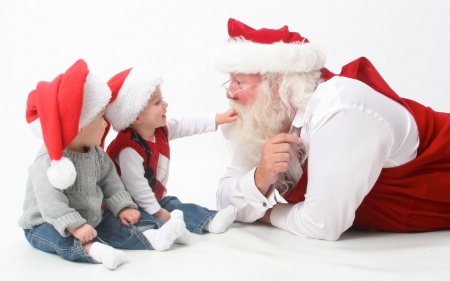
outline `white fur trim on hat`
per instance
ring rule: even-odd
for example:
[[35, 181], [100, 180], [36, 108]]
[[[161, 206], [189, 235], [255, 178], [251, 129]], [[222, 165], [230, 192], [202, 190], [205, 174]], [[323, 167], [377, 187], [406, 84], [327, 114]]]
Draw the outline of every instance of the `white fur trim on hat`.
[[106, 106], [111, 98], [111, 92], [107, 84], [94, 75], [89, 72], [87, 76], [84, 85], [83, 100], [83, 104], [79, 124], [79, 128], [80, 130], [88, 125]]
[[43, 139], [42, 129], [41, 128], [40, 119], [38, 118], [32, 122], [28, 123], [28, 125], [31, 130], [38, 138]]
[[162, 79], [160, 75], [152, 71], [145, 68], [132, 68], [119, 91], [116, 99], [106, 107], [105, 115], [115, 131], [120, 131], [125, 129], [136, 120], [140, 113], [147, 105], [158, 85], [162, 84]]
[[299, 42], [293, 43], [285, 43], [281, 42], [270, 44], [264, 44], [256, 43], [240, 38], [233, 38], [217, 47], [213, 53], [212, 58], [214, 67], [220, 71], [225, 73], [262, 74], [270, 72], [280, 73], [299, 72], [309, 72], [322, 69], [325, 63], [325, 55], [318, 46], [312, 43], [303, 43]]
[[47, 171], [47, 176], [51, 184], [56, 188], [63, 190], [69, 187], [75, 182], [76, 178], [76, 170], [71, 160], [66, 157], [63, 157], [59, 160], [52, 160], [50, 166]]

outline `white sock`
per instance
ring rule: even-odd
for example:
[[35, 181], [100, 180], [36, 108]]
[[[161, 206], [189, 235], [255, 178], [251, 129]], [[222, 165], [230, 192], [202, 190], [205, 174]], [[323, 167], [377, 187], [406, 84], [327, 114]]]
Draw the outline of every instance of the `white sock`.
[[117, 250], [109, 246], [103, 244], [99, 242], [94, 242], [91, 246], [89, 251], [89, 255], [96, 261], [102, 264], [109, 269], [115, 269], [125, 261], [125, 254], [123, 251]]
[[[190, 238], [190, 233], [185, 227], [182, 232], [178, 238], [174, 241], [174, 243], [179, 244], [187, 244]], [[182, 211], [180, 210], [175, 210], [171, 212], [171, 219], [179, 219], [183, 221], [184, 221], [184, 215]]]
[[177, 209], [175, 210], [174, 210], [170, 213], [171, 215], [171, 219], [182, 219], [180, 220], [184, 221], [184, 215], [182, 211]]
[[234, 222], [236, 218], [237, 214], [237, 210], [235, 206], [231, 205], [218, 212], [214, 217], [210, 219], [210, 221], [206, 223], [203, 229], [210, 232], [211, 233], [219, 234], [224, 232], [228, 226]]
[[185, 227], [182, 232], [178, 238], [174, 241], [174, 243], [179, 244], [187, 244], [190, 239], [191, 234], [190, 233]]
[[170, 248], [170, 247], [179, 236], [183, 234], [183, 230], [186, 230], [184, 221], [178, 218], [172, 218], [164, 224], [161, 228], [156, 230], [152, 229], [144, 231], [143, 233], [150, 243], [155, 250], [160, 251], [164, 251]]

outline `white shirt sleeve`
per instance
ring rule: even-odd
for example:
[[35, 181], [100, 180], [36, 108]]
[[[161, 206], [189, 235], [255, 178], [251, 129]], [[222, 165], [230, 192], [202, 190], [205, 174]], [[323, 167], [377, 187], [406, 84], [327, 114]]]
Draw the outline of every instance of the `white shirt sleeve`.
[[166, 124], [168, 131], [168, 137], [169, 141], [179, 138], [208, 132], [212, 132], [216, 130], [216, 126], [215, 119], [216, 113], [210, 114], [201, 114], [179, 117], [181, 118], [174, 118], [168, 119]]
[[375, 183], [393, 146], [393, 139], [392, 130], [382, 118], [353, 109], [348, 109], [337, 112], [318, 130], [310, 138], [310, 142], [308, 162], [308, 183], [305, 201], [291, 206], [283, 204], [276, 206], [272, 212], [271, 219], [274, 225], [284, 224], [289, 231], [295, 234], [318, 239], [333, 240], [339, 239], [340, 235], [352, 225], [356, 210]]
[[128, 147], [122, 150], [119, 154], [116, 160], [121, 170], [121, 178], [127, 190], [138, 206], [148, 213], [153, 214], [160, 210], [161, 208], [153, 192], [149, 185], [148, 180], [144, 176], [145, 170], [144, 172], [143, 163], [144, 159], [133, 149]]
[[275, 199], [274, 188], [270, 189], [267, 195], [267, 197], [263, 196], [254, 183], [254, 174], [256, 167], [249, 170], [240, 164], [244, 162], [235, 154], [230, 165], [227, 170], [224, 176], [220, 179], [217, 194], [218, 209], [220, 210], [225, 208], [229, 205], [235, 205], [238, 211], [238, 212], [236, 221], [247, 222], [253, 222], [262, 217], [268, 209], [273, 207], [276, 203]]

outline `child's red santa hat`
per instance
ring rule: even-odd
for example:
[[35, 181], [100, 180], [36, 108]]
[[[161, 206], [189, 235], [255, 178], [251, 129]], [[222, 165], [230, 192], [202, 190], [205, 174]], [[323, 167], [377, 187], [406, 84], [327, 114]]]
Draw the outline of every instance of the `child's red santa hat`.
[[272, 72], [279, 73], [302, 72], [309, 72], [319, 70], [324, 66], [325, 60], [325, 56], [319, 47], [309, 41], [298, 33], [289, 31], [287, 25], [277, 30], [264, 28], [257, 30], [242, 23], [234, 19], [230, 18], [228, 22], [228, 26], [229, 40], [216, 48], [213, 53], [213, 66], [220, 71], [227, 73], [262, 74]]
[[105, 83], [89, 72], [86, 63], [82, 60], [78, 60], [64, 73], [56, 77], [53, 81], [49, 82], [42, 81], [38, 83], [36, 89], [29, 93], [27, 102], [26, 119], [31, 129], [38, 137], [43, 138], [46, 147], [51, 160], [51, 164], [47, 171], [47, 176], [49, 181], [55, 188], [62, 189], [66, 189], [74, 183], [76, 178], [76, 171], [72, 162], [67, 158], [63, 156], [63, 151], [74, 139], [78, 135], [79, 131], [89, 124], [103, 109], [108, 103], [111, 97], [111, 92]]
[[106, 108], [105, 115], [107, 120], [112, 126], [115, 131], [120, 131], [125, 129], [136, 120], [138, 116], [147, 105], [158, 85], [162, 84], [162, 79], [160, 75], [147, 68], [134, 67], [121, 72], [112, 77], [107, 83], [112, 92], [112, 101]]

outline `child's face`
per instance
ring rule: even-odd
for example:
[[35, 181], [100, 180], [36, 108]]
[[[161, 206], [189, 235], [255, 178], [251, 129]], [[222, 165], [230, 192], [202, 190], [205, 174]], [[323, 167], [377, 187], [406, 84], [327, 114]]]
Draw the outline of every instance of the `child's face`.
[[103, 136], [107, 125], [106, 121], [104, 119], [104, 110], [102, 110], [89, 124], [80, 131], [77, 137], [79, 144], [85, 147], [91, 147], [100, 145]]
[[151, 98], [146, 106], [143, 110], [139, 115], [138, 118], [144, 126], [151, 129], [155, 129], [166, 125], [166, 114], [168, 103], [163, 100], [161, 91], [158, 85]]

